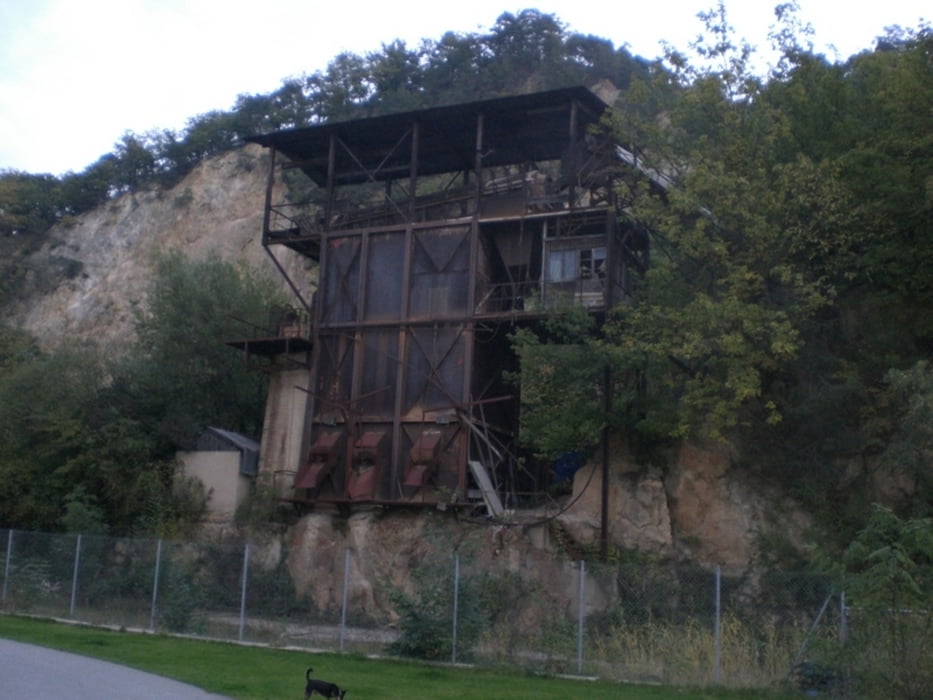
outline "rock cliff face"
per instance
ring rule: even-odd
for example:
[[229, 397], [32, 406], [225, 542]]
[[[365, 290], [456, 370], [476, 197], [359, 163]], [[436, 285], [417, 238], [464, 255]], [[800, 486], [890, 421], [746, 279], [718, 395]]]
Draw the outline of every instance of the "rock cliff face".
[[[391, 620], [394, 613], [388, 591], [413, 591], [412, 571], [429, 561], [444, 561], [437, 549], [467, 553], [471, 568], [490, 578], [512, 577], [515, 585], [536, 595], [516, 597], [513, 614], [533, 629], [545, 611], [562, 610], [572, 619], [579, 599], [579, 569], [572, 558], [582, 556], [594, 564], [600, 536], [601, 472], [589, 465], [577, 472], [572, 495], [566, 498], [563, 512], [518, 513], [513, 525], [490, 524], [468, 519], [457, 520], [433, 510], [419, 513], [408, 511], [362, 510], [343, 518], [323, 511], [302, 517], [272, 549], [276, 557], [285, 556], [299, 596], [319, 610], [339, 611], [341, 588], [333, 583], [342, 580], [345, 551], [351, 550], [348, 602], [356, 614]], [[619, 447], [611, 456], [608, 497], [608, 534], [612, 551], [622, 549], [662, 560], [683, 561], [709, 568], [719, 565], [726, 574], [741, 574], [754, 565], [757, 536], [769, 532], [770, 514], [781, 511], [780, 529], [785, 535], [803, 531], [807, 519], [775, 494], [764, 493], [730, 473], [728, 457], [720, 449], [686, 446], [674, 457], [666, 473], [641, 468], [626, 458]], [[618, 602], [618, 592], [605, 577], [592, 575], [588, 566], [584, 602], [588, 611], [604, 611]]]
[[[129, 194], [54, 228], [46, 245], [32, 256], [24, 294], [4, 312], [8, 323], [31, 332], [44, 347], [53, 347], [62, 340], [91, 342], [105, 352], [119, 347], [133, 332], [134, 309], [144, 301], [153, 253], [177, 249], [196, 259], [215, 254], [225, 259], [241, 260], [279, 276], [260, 245], [267, 173], [267, 156], [259, 146], [249, 146], [203, 162], [174, 188]], [[300, 261], [288, 257], [286, 264], [297, 280], [309, 278]]]
[[[265, 153], [257, 147], [248, 147], [205, 161], [173, 189], [127, 195], [52, 231], [49, 243], [32, 257], [29, 294], [4, 311], [6, 321], [30, 331], [46, 346], [78, 340], [98, 343], [105, 352], [130, 338], [135, 307], [144, 302], [152, 254], [177, 248], [196, 258], [213, 252], [227, 259], [241, 260], [277, 275], [260, 242], [267, 169]], [[548, 583], [556, 605], [571, 604], [574, 570], [566, 551], [596, 551], [599, 542], [602, 482], [600, 470], [587, 466], [577, 473], [572, 494], [547, 525], [505, 527], [456, 521], [447, 514], [435, 512], [356, 512], [349, 517], [317, 512], [304, 517], [276, 540], [278, 549], [288, 548], [290, 567], [301, 591], [323, 609], [333, 606], [334, 591], [322, 584], [342, 567], [342, 554], [348, 546], [358, 553], [360, 571], [354, 573], [355, 609], [385, 610], [389, 603], [378, 598], [378, 577], [391, 576], [403, 591], [411, 564], [432, 544], [424, 535], [428, 523], [442, 527], [453, 538], [472, 538], [480, 563]], [[729, 470], [730, 456], [721, 450], [686, 444], [664, 470], [635, 463], [620, 445], [612, 446], [608, 488], [608, 534], [611, 547], [667, 559], [682, 559], [739, 570], [753, 563], [757, 534], [767, 532], [770, 513], [782, 513], [781, 531], [800, 531], [806, 522], [790, 506]], [[305, 287], [311, 284], [312, 270], [298, 257], [282, 257], [291, 278]], [[593, 588], [591, 606], [604, 605], [613, 594]]]
[[[670, 458], [668, 468], [663, 472], [654, 468], [645, 468], [632, 461], [618, 445], [611, 456], [608, 495], [608, 538], [613, 545], [645, 554], [693, 561], [706, 566], [721, 565], [725, 570], [740, 571], [754, 562], [758, 537], [774, 527], [771, 516], [781, 512], [781, 531], [792, 539], [808, 525], [807, 518], [779, 494], [767, 491], [761, 484], [749, 482], [742, 474], [730, 469], [730, 455], [722, 448], [687, 443]], [[599, 468], [588, 467], [577, 472], [573, 493], [580, 496], [559, 520], [578, 542], [596, 544], [600, 535], [598, 517], [601, 506], [602, 479]]]

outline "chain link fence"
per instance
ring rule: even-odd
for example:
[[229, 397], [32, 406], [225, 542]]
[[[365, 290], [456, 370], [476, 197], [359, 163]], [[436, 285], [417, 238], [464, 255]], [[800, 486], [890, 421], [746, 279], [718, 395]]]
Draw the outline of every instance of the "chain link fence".
[[284, 548], [56, 534], [0, 530], [1, 611], [124, 628], [195, 635], [209, 638], [313, 649], [396, 655], [643, 682], [699, 686], [767, 687], [786, 682], [816, 648], [839, 645], [846, 617], [827, 578], [770, 571], [729, 577], [716, 570], [657, 564], [632, 565], [560, 560], [544, 555], [532, 564], [552, 573], [550, 579], [487, 569], [465, 555], [450, 554], [422, 562], [408, 573], [406, 586], [360, 579], [354, 550], [336, 553], [337, 573], [315, 584], [327, 587], [321, 608], [292, 574], [302, 558]]

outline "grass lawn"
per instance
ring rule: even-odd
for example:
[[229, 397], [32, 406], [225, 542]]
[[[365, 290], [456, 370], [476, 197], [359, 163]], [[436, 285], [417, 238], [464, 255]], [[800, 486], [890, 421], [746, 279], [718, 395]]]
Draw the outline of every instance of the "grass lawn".
[[316, 675], [348, 688], [348, 699], [369, 698], [474, 698], [486, 700], [570, 699], [657, 700], [675, 698], [704, 700], [801, 697], [760, 691], [746, 692], [715, 689], [688, 689], [559, 678], [515, 671], [442, 666], [390, 659], [373, 659], [352, 655], [286, 650], [158, 635], [129, 633], [0, 614], [0, 637], [100, 658], [169, 677], [239, 700], [265, 700], [303, 697], [305, 668], [313, 665]]

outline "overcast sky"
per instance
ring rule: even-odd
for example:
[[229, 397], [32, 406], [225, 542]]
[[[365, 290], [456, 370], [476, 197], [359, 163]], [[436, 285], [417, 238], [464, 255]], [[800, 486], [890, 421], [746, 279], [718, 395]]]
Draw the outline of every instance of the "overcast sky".
[[[263, 0], [249, 3], [238, 0], [0, 0], [0, 168], [42, 173], [79, 172], [109, 151], [126, 131], [142, 134], [153, 129], [182, 129], [189, 118], [213, 110], [230, 110], [239, 94], [273, 92], [284, 78], [321, 71], [341, 50], [364, 54], [398, 38], [415, 47], [422, 38], [438, 39], [448, 30], [464, 33], [487, 32], [500, 14], [532, 7], [557, 16], [572, 31], [595, 35], [647, 58], [659, 57], [661, 40], [684, 49], [702, 28], [696, 14], [714, 5], [715, 0], [667, 0], [547, 1], [514, 4], [497, 0], [412, 2], [317, 0]], [[877, 0], [865, 3], [843, 3], [838, 0], [799, 0], [801, 18], [814, 26], [816, 49], [840, 60], [871, 47], [889, 24], [915, 28], [929, 12], [926, 0]], [[765, 49], [776, 0], [726, 0], [727, 14], [738, 35]]]

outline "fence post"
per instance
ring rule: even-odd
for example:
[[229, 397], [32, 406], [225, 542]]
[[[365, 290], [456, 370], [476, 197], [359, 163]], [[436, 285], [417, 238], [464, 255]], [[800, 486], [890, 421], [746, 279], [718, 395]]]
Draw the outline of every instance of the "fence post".
[[5, 561], [4, 572], [4, 577], [2, 591], [2, 598], [0, 601], [5, 605], [7, 597], [8, 580], [11, 563], [13, 543], [13, 529], [8, 530], [8, 538]]
[[248, 543], [244, 545], [241, 590], [241, 599], [239, 625], [238, 637], [238, 641], [243, 641], [246, 613], [246, 605], [248, 585], [248, 567], [249, 547]]
[[715, 614], [714, 621], [714, 656], [713, 683], [718, 686], [721, 681], [721, 566], [717, 565], [715, 570], [714, 601]]
[[339, 647], [340, 651], [344, 651], [344, 642], [346, 626], [348, 597], [349, 575], [350, 553], [349, 547], [345, 551], [344, 575], [341, 610], [341, 618], [339, 634]]
[[162, 541], [160, 538], [157, 542], [156, 560], [154, 573], [150, 623], [150, 631], [154, 632], [156, 624], [156, 615], [160, 574], [162, 546]]
[[455, 553], [454, 562], [454, 577], [453, 600], [452, 642], [452, 663], [456, 663], [457, 647], [458, 619], [458, 605], [459, 583], [459, 555]]
[[69, 614], [69, 618], [74, 618], [74, 615], [77, 589], [79, 577], [80, 555], [82, 539], [80, 532], [77, 536], [75, 554], [73, 576]]
[[584, 605], [585, 561], [581, 559], [579, 565], [578, 618], [577, 660], [577, 670], [578, 674], [582, 674], [583, 662], [583, 645], [584, 623], [585, 612]]
[[845, 598], [845, 593], [844, 591], [840, 593], [840, 644], [844, 647], [847, 643], [848, 630], [847, 617], [848, 613]]

